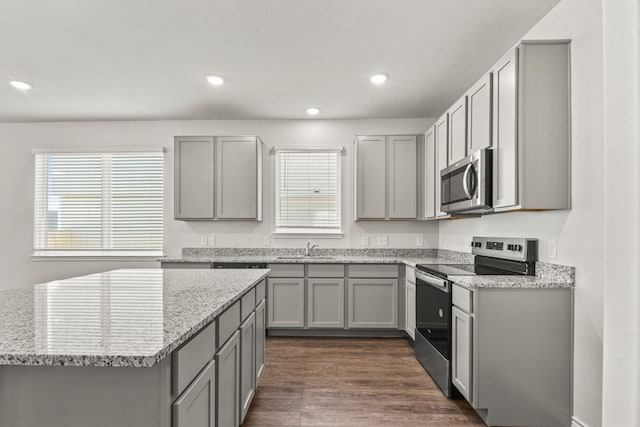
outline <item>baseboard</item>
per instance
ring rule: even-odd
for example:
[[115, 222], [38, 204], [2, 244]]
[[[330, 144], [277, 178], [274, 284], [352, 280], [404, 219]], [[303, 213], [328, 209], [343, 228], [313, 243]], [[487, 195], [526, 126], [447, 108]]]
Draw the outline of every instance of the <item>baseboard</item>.
[[310, 337], [367, 337], [371, 338], [374, 337], [389, 338], [408, 337], [405, 331], [399, 330], [380, 330], [376, 329], [368, 330], [355, 330], [351, 329], [347, 330], [341, 329], [281, 329], [271, 328], [267, 330], [267, 336]]
[[575, 417], [572, 417], [571, 427], [589, 427], [589, 426], [574, 416]]

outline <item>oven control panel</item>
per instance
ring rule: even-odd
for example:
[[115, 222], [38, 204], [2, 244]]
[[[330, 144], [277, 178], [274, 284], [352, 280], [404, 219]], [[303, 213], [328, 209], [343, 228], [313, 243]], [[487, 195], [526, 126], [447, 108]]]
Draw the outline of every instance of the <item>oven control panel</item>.
[[521, 261], [537, 261], [537, 239], [525, 238], [508, 238], [486, 237], [473, 237], [471, 245], [473, 255], [479, 255]]

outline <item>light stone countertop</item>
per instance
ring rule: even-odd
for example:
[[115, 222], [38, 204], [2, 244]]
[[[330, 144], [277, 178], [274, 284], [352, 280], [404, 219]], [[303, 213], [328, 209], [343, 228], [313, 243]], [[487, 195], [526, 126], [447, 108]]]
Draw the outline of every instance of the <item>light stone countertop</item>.
[[124, 269], [41, 284], [29, 289], [14, 289], [0, 292], [0, 365], [83, 366], [143, 367], [153, 366], [193, 336], [268, 274], [268, 269], [245, 270]]
[[480, 275], [476, 276], [450, 276], [449, 278], [453, 283], [470, 289], [487, 288], [531, 289], [568, 288], [574, 288], [576, 284], [572, 281], [555, 279], [556, 278], [546, 278], [538, 276], [498, 275]]

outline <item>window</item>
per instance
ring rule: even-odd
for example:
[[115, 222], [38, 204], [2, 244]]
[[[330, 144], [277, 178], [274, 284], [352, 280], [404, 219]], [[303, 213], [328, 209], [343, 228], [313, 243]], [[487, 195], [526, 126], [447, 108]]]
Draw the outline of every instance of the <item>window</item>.
[[154, 152], [74, 153], [39, 153], [35, 155], [35, 196], [34, 247], [36, 255], [71, 254], [86, 252], [102, 255], [143, 254], [150, 255], [163, 252], [163, 178], [164, 156], [161, 151]]
[[340, 183], [340, 149], [276, 149], [276, 233], [341, 233]]

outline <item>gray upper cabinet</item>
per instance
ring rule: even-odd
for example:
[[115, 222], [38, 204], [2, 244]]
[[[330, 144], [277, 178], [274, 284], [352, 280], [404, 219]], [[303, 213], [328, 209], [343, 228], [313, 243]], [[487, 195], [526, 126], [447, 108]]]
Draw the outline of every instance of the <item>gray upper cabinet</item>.
[[436, 217], [448, 217], [447, 213], [441, 210], [441, 177], [440, 173], [442, 169], [446, 168], [448, 165], [448, 113], [446, 113], [434, 124], [435, 136], [436, 166], [435, 175], [435, 207]]
[[216, 159], [215, 163], [216, 177], [215, 183], [216, 203], [216, 218], [221, 219], [261, 219], [262, 191], [262, 154], [263, 146], [256, 137], [217, 137], [216, 142]]
[[387, 138], [388, 152], [388, 165], [389, 169], [388, 174], [388, 217], [391, 219], [417, 219], [417, 213], [418, 158], [417, 153], [418, 141], [418, 137], [414, 135], [408, 136], [390, 136]]
[[307, 292], [307, 324], [309, 328], [344, 328], [344, 278], [309, 278]]
[[423, 195], [423, 211], [425, 219], [431, 219], [436, 217], [436, 204], [435, 200], [436, 188], [436, 160], [435, 137], [435, 126], [432, 126], [425, 134], [423, 157], [424, 172], [423, 179]]
[[356, 219], [384, 219], [386, 215], [386, 145], [384, 136], [360, 136], [356, 139], [355, 152], [355, 178], [356, 186], [355, 191], [356, 215]]
[[214, 137], [175, 137], [175, 164], [174, 177], [175, 219], [214, 219]]
[[263, 143], [258, 137], [252, 136], [233, 137], [215, 136], [194, 137], [190, 136], [177, 136], [175, 140], [175, 162], [174, 181], [175, 219], [186, 220], [262, 220], [262, 179]]
[[491, 135], [492, 121], [492, 74], [487, 72], [467, 93], [467, 156], [481, 149], [491, 147], [492, 143]]
[[570, 45], [568, 41], [542, 41], [538, 42], [524, 42], [505, 56], [493, 69], [493, 122], [494, 174], [493, 179], [494, 207], [495, 211], [534, 209], [567, 209], [571, 208], [570, 175]]
[[418, 141], [421, 136], [411, 135], [397, 136], [358, 136], [355, 141], [355, 220], [417, 219], [418, 213]]
[[517, 90], [516, 86], [517, 76], [517, 48], [507, 54], [494, 68], [493, 73], [495, 84], [493, 89], [494, 151], [494, 167], [493, 198], [494, 208], [506, 207], [516, 205], [518, 199], [517, 152]]
[[449, 119], [448, 152], [448, 164], [452, 164], [462, 159], [467, 155], [466, 151], [467, 147], [467, 97], [463, 96], [450, 108], [448, 113]]

